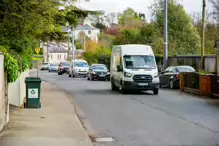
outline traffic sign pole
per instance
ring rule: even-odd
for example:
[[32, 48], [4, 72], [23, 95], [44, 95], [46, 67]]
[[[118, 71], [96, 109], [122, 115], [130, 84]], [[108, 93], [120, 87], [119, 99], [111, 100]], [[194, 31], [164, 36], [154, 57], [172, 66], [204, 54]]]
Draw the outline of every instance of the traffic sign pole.
[[[40, 48], [36, 48], [35, 51], [37, 54], [37, 58], [39, 58]], [[39, 60], [37, 60], [37, 78], [39, 74]]]

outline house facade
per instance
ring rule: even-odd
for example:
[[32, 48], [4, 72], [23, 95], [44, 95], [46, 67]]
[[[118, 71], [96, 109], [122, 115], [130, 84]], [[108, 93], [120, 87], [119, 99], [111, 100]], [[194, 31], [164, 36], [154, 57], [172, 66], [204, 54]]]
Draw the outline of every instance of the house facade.
[[58, 63], [67, 61], [68, 55], [68, 51], [66, 50], [62, 50], [60, 51], [53, 51], [49, 52], [48, 57], [49, 55], [48, 59], [49, 57], [49, 63]]
[[98, 42], [98, 37], [100, 34], [100, 29], [94, 27], [87, 24], [83, 25], [79, 25], [75, 30], [75, 38], [77, 41], [80, 37], [80, 34], [83, 33], [92, 40], [96, 42]]

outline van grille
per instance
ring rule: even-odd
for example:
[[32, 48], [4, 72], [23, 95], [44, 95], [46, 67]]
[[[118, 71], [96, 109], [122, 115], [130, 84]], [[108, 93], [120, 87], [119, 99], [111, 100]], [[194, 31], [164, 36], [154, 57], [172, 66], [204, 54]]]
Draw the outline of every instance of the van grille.
[[153, 78], [152, 77], [151, 75], [134, 75], [133, 78], [134, 82], [141, 83], [151, 83]]

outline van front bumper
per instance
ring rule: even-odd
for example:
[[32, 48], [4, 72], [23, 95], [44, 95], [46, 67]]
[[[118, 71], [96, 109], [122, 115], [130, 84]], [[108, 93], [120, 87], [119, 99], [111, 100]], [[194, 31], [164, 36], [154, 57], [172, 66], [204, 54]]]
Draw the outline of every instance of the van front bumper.
[[126, 90], [143, 90], [141, 91], [146, 90], [150, 90], [159, 89], [159, 85], [161, 84], [157, 83], [138, 83], [130, 81], [123, 81], [123, 88]]

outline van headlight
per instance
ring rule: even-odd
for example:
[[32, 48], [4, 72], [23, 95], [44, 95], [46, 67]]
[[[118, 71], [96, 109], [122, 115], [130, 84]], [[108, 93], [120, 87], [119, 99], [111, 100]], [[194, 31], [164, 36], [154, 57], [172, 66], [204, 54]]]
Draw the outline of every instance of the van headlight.
[[124, 72], [124, 76], [126, 77], [130, 77], [128, 78], [132, 77], [132, 74], [127, 72]]
[[91, 73], [92, 74], [96, 74], [93, 70]]
[[158, 73], [157, 75], [154, 75], [154, 78], [158, 78], [159, 77]]

